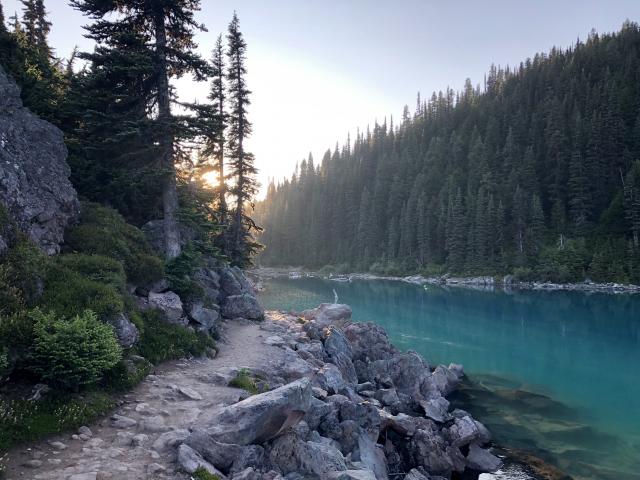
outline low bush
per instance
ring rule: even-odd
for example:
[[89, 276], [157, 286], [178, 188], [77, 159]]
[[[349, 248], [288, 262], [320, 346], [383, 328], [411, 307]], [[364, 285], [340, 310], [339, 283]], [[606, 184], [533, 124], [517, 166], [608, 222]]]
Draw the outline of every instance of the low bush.
[[124, 302], [120, 293], [112, 286], [92, 280], [79, 273], [55, 263], [50, 267], [46, 277], [44, 293], [39, 305], [43, 311], [53, 311], [62, 316], [72, 316], [79, 315], [86, 310], [90, 310], [97, 314], [99, 318], [105, 320], [123, 312]]
[[122, 356], [122, 351], [112, 327], [98, 320], [95, 314], [89, 310], [69, 320], [58, 317], [53, 313], [43, 313], [37, 309], [29, 313], [34, 322], [33, 328], [34, 338], [32, 370], [41, 376], [45, 382], [64, 389], [77, 390], [81, 387], [92, 384], [101, 379], [104, 373], [115, 366]]
[[192, 331], [181, 326], [168, 323], [164, 318], [162, 313], [156, 310], [148, 310], [141, 313], [144, 323], [144, 330], [136, 347], [139, 354], [154, 364], [160, 363], [167, 360], [181, 358], [188, 355], [201, 356], [205, 354], [209, 348], [215, 348], [214, 340], [205, 333]]
[[155, 255], [141, 230], [127, 223], [117, 211], [94, 203], [83, 202], [79, 224], [68, 229], [65, 238], [68, 248], [76, 252], [101, 255], [118, 260], [123, 264], [129, 282], [138, 285], [145, 285], [153, 282], [163, 277], [164, 271], [164, 263], [159, 257]]
[[110, 286], [114, 288], [120, 292], [124, 292], [126, 287], [126, 276], [122, 264], [118, 261], [114, 259], [100, 255], [72, 254], [60, 255], [56, 260], [59, 266], [80, 274], [85, 279]]
[[90, 423], [113, 408], [115, 402], [107, 394], [96, 392], [90, 392], [80, 396], [72, 396], [68, 394], [60, 393], [51, 394], [41, 401], [11, 400], [0, 397], [0, 452], [5, 451], [19, 444], [39, 440], [47, 436], [78, 428], [83, 425]]
[[259, 389], [255, 379], [247, 369], [241, 369], [234, 378], [230, 381], [228, 385], [235, 388], [239, 388], [244, 390], [251, 394], [251, 395], [259, 394]]
[[0, 351], [3, 351], [6, 356], [6, 364], [4, 370], [4, 375], [8, 375], [17, 370], [26, 370], [29, 366], [32, 351], [34, 334], [33, 327], [34, 322], [25, 309], [23, 311], [6, 316], [0, 316]]
[[200, 467], [194, 471], [192, 475], [193, 480], [220, 480], [218, 475], [212, 474], [202, 467]]
[[0, 259], [0, 313], [16, 313], [24, 304], [33, 305], [38, 301], [42, 293], [43, 280], [49, 263], [49, 258], [45, 255], [32, 243], [24, 237], [20, 237], [16, 244], [11, 247]]
[[192, 275], [200, 265], [201, 259], [201, 254], [197, 251], [193, 245], [189, 244], [183, 250], [180, 255], [168, 262], [166, 266], [166, 276], [169, 281], [172, 291], [176, 292], [184, 301], [189, 301], [202, 298], [204, 295], [204, 291], [196, 282], [191, 279]]
[[137, 359], [122, 359], [113, 367], [105, 372], [101, 384], [107, 391], [119, 393], [129, 391], [139, 384], [150, 372], [152, 367], [151, 363], [141, 357]]

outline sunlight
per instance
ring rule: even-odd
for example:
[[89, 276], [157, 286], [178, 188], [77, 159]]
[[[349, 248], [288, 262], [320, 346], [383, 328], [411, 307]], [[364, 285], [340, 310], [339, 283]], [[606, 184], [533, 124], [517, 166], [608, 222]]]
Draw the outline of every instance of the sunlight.
[[207, 183], [208, 185], [212, 187], [216, 187], [218, 185], [219, 179], [218, 173], [214, 171], [210, 172], [205, 173], [202, 177], [203, 181]]

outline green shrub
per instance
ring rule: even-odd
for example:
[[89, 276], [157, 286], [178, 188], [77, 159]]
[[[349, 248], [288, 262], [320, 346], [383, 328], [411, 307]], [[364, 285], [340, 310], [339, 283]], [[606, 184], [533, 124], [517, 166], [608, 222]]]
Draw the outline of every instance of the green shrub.
[[204, 292], [200, 286], [190, 278], [200, 265], [201, 255], [192, 244], [188, 244], [183, 250], [179, 256], [169, 261], [166, 266], [166, 276], [169, 281], [172, 291], [176, 292], [183, 300], [188, 301], [204, 297]]
[[0, 294], [0, 300], [3, 300], [2, 296], [17, 298], [29, 305], [33, 305], [39, 298], [42, 293], [42, 288], [43, 280], [50, 259], [38, 249], [35, 245], [25, 238], [20, 238], [17, 243], [6, 252], [0, 260], [0, 287], [8, 286], [14, 293], [8, 293]]
[[34, 334], [33, 327], [33, 321], [26, 310], [9, 316], [4, 316], [0, 317], [0, 349], [6, 356], [5, 376], [16, 370], [23, 370], [28, 368], [32, 351]]
[[246, 369], [240, 369], [236, 376], [229, 382], [229, 386], [242, 389], [253, 395], [259, 394], [269, 390], [269, 386], [258, 376], [252, 375], [250, 371]]
[[15, 400], [8, 400], [0, 397], [0, 452], [5, 451], [17, 445], [42, 439], [44, 437], [73, 429], [92, 422], [99, 417], [105, 414], [114, 407], [114, 402], [107, 394], [95, 392], [90, 392], [80, 396], [70, 396], [69, 394], [59, 393], [39, 401]]
[[192, 475], [193, 480], [220, 480], [218, 475], [212, 474], [202, 467], [200, 467], [194, 471]]
[[99, 321], [94, 313], [88, 310], [69, 320], [57, 317], [54, 313], [45, 314], [37, 309], [30, 314], [34, 322], [34, 332], [33, 371], [39, 374], [44, 381], [63, 388], [74, 389], [94, 383], [101, 379], [105, 371], [114, 367], [121, 357], [122, 351], [112, 327]]
[[156, 310], [148, 310], [141, 313], [144, 320], [144, 330], [137, 345], [137, 352], [155, 365], [167, 360], [179, 358], [189, 355], [198, 356], [204, 355], [208, 348], [215, 348], [214, 340], [204, 333], [192, 331], [181, 326], [168, 323], [164, 318], [162, 313]]
[[51, 310], [62, 316], [70, 317], [82, 314], [86, 310], [92, 310], [103, 320], [111, 318], [124, 311], [124, 302], [120, 293], [112, 286], [92, 280], [80, 273], [67, 268], [55, 262], [49, 269], [45, 282], [45, 290], [40, 305], [41, 309], [47, 311]]
[[536, 280], [536, 275], [531, 268], [523, 267], [516, 267], [513, 272], [514, 280], [518, 282], [528, 282]]
[[136, 386], [148, 375], [151, 370], [152, 366], [147, 360], [140, 358], [139, 360], [129, 359], [122, 359], [111, 368], [105, 372], [101, 383], [106, 390], [113, 392], [125, 392], [131, 390]]
[[124, 293], [126, 286], [126, 276], [122, 264], [118, 261], [114, 259], [100, 255], [71, 254], [60, 255], [56, 260], [59, 265], [63, 267], [79, 274], [86, 279], [113, 287], [119, 291]]
[[8, 368], [9, 366], [8, 355], [6, 347], [2, 346], [0, 346], [0, 377], [3, 377], [9, 373], [9, 369]]
[[65, 238], [68, 248], [80, 253], [95, 254], [113, 258], [122, 262], [128, 279], [132, 283], [139, 285], [149, 284], [163, 277], [164, 271], [164, 265], [162, 260], [154, 254], [142, 231], [132, 225], [128, 224], [120, 214], [114, 210], [94, 203], [84, 202], [81, 209], [80, 223], [67, 231]]

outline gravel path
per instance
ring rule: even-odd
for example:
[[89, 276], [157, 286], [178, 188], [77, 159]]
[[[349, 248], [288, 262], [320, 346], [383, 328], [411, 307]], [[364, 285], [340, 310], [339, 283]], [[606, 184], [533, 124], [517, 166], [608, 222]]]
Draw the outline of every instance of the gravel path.
[[261, 324], [245, 321], [228, 321], [224, 328], [224, 341], [219, 342], [219, 356], [215, 359], [193, 359], [167, 363], [159, 367], [133, 391], [122, 397], [121, 405], [108, 417], [74, 434], [69, 433], [56, 436], [38, 444], [20, 448], [10, 452], [6, 473], [7, 480], [21, 479], [48, 480], [102, 480], [187, 479], [191, 477], [176, 470], [174, 445], [185, 438], [189, 428], [206, 423], [210, 417], [222, 407], [238, 401], [243, 391], [225, 386], [239, 368], [245, 367], [257, 370], [267, 370], [284, 364], [283, 349], [263, 343], [270, 335]]

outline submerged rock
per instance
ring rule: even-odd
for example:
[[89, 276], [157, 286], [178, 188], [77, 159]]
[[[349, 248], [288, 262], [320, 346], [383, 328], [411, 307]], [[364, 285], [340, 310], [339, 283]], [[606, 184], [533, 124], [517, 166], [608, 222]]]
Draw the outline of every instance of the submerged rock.
[[62, 241], [65, 228], [76, 219], [80, 209], [77, 194], [69, 181], [70, 169], [66, 162], [67, 154], [62, 132], [51, 124], [39, 118], [22, 105], [19, 88], [0, 66], [0, 208], [5, 210], [8, 218], [4, 219], [0, 211], [0, 254], [13, 240], [3, 224], [8, 220], [15, 222], [16, 226], [47, 254], [59, 253], [59, 246]]

